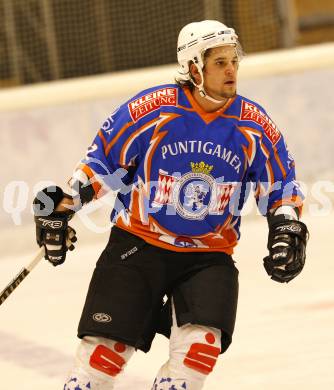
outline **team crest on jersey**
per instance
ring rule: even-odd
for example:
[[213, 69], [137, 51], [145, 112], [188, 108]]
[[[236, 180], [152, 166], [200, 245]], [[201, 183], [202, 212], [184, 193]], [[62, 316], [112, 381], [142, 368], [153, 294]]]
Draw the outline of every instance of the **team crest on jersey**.
[[242, 103], [241, 115], [240, 119], [254, 122], [258, 124], [263, 128], [266, 135], [273, 145], [277, 143], [281, 137], [281, 134], [274, 122], [262, 111], [258, 107], [251, 103], [247, 102], [243, 100]]
[[213, 166], [202, 162], [197, 163], [191, 162], [191, 171], [181, 176], [173, 176], [164, 171], [160, 170], [159, 173], [158, 185], [152, 206], [172, 205], [180, 216], [186, 219], [193, 220], [203, 220], [207, 214], [223, 214], [226, 206], [235, 188], [234, 183], [218, 183], [211, 174]]
[[177, 88], [163, 88], [156, 90], [141, 97], [130, 102], [128, 105], [129, 112], [133, 121], [135, 122], [146, 115], [160, 108], [160, 106], [176, 106], [177, 102]]

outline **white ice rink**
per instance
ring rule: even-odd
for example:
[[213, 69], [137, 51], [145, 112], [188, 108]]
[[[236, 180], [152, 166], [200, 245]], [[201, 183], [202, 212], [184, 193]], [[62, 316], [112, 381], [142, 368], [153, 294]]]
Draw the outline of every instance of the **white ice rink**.
[[[213, 372], [207, 381], [205, 389], [212, 390], [334, 390], [334, 287], [333, 278], [334, 272], [333, 251], [329, 249], [333, 234], [333, 214], [325, 217], [312, 217], [305, 215], [311, 234], [307, 254], [307, 264], [302, 274], [288, 285], [282, 285], [269, 280], [262, 266], [262, 258], [265, 254], [267, 230], [265, 218], [245, 218], [242, 225], [242, 238], [234, 257], [240, 272], [240, 293], [237, 320], [233, 343], [227, 352], [221, 356]], [[70, 367], [77, 343], [76, 328], [91, 274], [98, 256], [106, 241], [106, 235], [95, 242], [95, 235], [83, 233], [76, 250], [70, 254], [64, 266], [54, 268], [44, 261], [40, 263], [0, 308], [0, 335], [1, 339], [0, 356], [0, 390], [59, 390], [63, 388], [64, 379]], [[125, 374], [116, 389], [122, 390], [131, 389], [149, 390], [159, 366], [168, 356], [168, 340], [157, 335], [150, 353], [137, 352], [129, 363]], [[0, 288], [4, 287], [23, 265], [29, 262], [29, 254], [18, 250], [10, 256], [1, 259]], [[27, 242], [34, 239], [33, 226], [24, 234]], [[7, 242], [10, 247], [15, 247], [17, 237], [9, 234]]]

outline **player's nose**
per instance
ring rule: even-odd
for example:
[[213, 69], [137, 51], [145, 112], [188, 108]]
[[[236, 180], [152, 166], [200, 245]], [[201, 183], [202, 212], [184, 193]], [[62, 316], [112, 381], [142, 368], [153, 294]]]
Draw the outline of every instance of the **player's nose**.
[[234, 75], [236, 70], [235, 69], [235, 68], [232, 63], [230, 63], [226, 66], [225, 73], [225, 74], [229, 76], [233, 76]]

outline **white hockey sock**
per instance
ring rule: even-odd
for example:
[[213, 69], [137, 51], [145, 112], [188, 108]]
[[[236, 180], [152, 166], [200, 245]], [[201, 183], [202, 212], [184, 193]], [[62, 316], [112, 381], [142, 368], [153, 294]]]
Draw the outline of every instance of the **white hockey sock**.
[[115, 379], [122, 373], [125, 366], [134, 352], [134, 348], [119, 342], [100, 337], [87, 337], [82, 339], [77, 350], [75, 364], [70, 374], [64, 387], [64, 390], [76, 390], [80, 389], [84, 390], [88, 389], [93, 390], [112, 390], [114, 387]]
[[171, 330], [170, 345], [170, 358], [160, 369], [153, 385], [152, 390], [201, 390], [208, 375], [213, 369], [221, 350], [221, 331], [215, 328], [188, 324], [177, 328], [174, 310], [173, 307], [173, 325]]

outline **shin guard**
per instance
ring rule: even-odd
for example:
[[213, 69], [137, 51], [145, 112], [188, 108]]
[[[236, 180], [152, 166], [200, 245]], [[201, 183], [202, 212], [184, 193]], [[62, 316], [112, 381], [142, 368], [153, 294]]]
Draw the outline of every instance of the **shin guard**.
[[90, 389], [92, 390], [113, 389], [115, 380], [123, 371], [126, 364], [134, 352], [134, 348], [119, 342], [100, 337], [90, 337], [87, 336], [82, 339], [77, 351], [75, 364], [64, 387], [64, 390], [83, 390]]
[[221, 350], [221, 331], [215, 328], [188, 324], [178, 328], [176, 322], [174, 308], [173, 309], [173, 325], [171, 330], [170, 343], [170, 354], [169, 359], [160, 369], [153, 385], [152, 390], [198, 390], [202, 389], [207, 376], [213, 369]]

